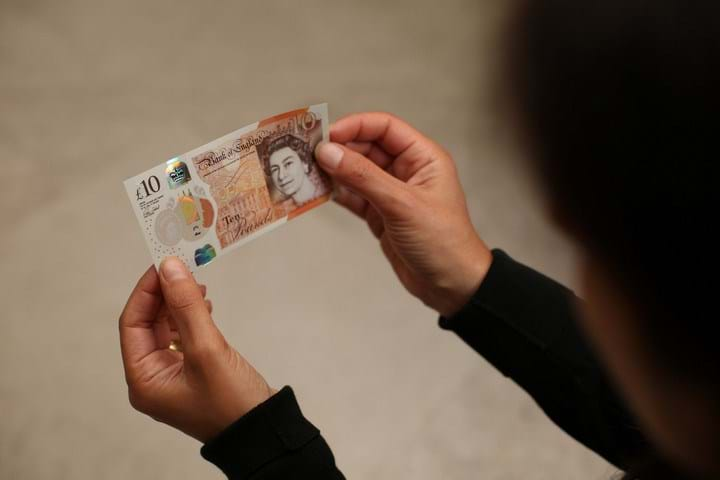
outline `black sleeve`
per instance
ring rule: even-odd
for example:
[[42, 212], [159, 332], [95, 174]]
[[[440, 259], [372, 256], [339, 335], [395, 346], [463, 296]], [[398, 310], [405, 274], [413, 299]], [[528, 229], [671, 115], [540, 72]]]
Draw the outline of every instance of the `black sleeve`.
[[222, 470], [230, 480], [261, 480], [303, 478], [323, 480], [336, 480], [345, 478], [335, 465], [333, 454], [316, 427], [311, 424], [303, 415], [298, 405], [292, 389], [287, 386], [272, 397], [249, 412], [226, 429], [217, 437], [205, 444], [201, 450], [202, 456]]
[[646, 443], [634, 420], [616, 395], [576, 322], [578, 299], [566, 288], [537, 272], [516, 262], [501, 250], [494, 250], [492, 265], [479, 289], [469, 303], [452, 318], [440, 318], [440, 327], [453, 331], [504, 374], [525, 389], [552, 420], [567, 433], [618, 467], [625, 469], [632, 460], [645, 449]]

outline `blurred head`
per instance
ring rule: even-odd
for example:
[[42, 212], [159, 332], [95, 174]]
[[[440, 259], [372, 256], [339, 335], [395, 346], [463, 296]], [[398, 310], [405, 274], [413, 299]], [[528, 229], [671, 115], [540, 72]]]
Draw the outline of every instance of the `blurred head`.
[[672, 462], [694, 472], [720, 472], [720, 390], [717, 367], [720, 363], [720, 349], [714, 336], [717, 254], [718, 235], [715, 230], [717, 187], [710, 173], [718, 136], [715, 117], [720, 108], [720, 3], [709, 1], [667, 0], [522, 0], [511, 30], [509, 64], [510, 98], [554, 219], [581, 247], [586, 312], [584, 326], [618, 386], [658, 449]]
[[311, 168], [311, 164], [309, 160], [307, 143], [291, 135], [285, 135], [262, 143], [264, 147], [260, 156], [266, 174], [271, 180], [275, 188], [285, 196], [290, 197], [299, 192], [306, 182], [311, 181], [307, 178]]

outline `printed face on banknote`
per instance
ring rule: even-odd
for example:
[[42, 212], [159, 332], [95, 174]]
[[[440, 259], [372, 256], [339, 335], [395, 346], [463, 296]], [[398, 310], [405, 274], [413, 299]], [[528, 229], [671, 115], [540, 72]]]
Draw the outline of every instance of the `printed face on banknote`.
[[318, 142], [328, 137], [327, 106], [323, 104], [293, 111], [272, 117], [232, 133], [126, 181], [126, 188], [156, 263], [169, 254], [179, 256], [191, 267], [203, 265], [228, 250], [271, 229], [327, 200], [331, 190], [328, 178], [315, 164], [313, 152]]
[[[298, 152], [289, 147], [283, 147], [270, 155], [268, 161], [270, 169], [270, 174], [274, 187], [284, 194], [285, 196], [295, 198], [295, 196], [307, 190], [310, 183], [307, 177], [309, 170], [309, 164], [301, 159]], [[295, 203], [300, 203], [303, 201], [299, 201]]]
[[312, 139], [306, 141], [296, 136], [288, 134], [273, 138], [269, 137], [265, 139], [259, 149], [262, 164], [270, 185], [282, 199], [291, 199], [295, 205], [300, 206], [323, 194], [327, 188], [327, 180], [316, 168], [313, 160], [312, 153], [317, 142]]

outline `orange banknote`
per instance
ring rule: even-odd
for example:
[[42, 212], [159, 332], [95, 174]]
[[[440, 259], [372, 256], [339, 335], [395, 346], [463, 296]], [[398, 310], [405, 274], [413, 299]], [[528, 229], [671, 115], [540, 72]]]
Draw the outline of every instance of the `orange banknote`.
[[277, 115], [240, 129], [151, 169], [124, 182], [126, 190], [156, 265], [169, 255], [180, 257], [192, 271], [209, 263], [217, 257], [327, 201], [332, 191], [330, 180], [316, 164], [313, 151], [318, 142], [328, 139], [328, 119], [327, 104], [319, 104]]

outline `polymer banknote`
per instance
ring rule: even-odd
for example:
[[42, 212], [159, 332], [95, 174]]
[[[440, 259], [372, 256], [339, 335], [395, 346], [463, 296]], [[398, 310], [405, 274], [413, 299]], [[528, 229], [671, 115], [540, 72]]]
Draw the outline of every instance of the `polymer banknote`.
[[313, 151], [318, 142], [328, 139], [328, 117], [327, 104], [320, 104], [283, 113], [242, 128], [126, 180], [124, 185], [156, 267], [167, 256], [178, 256], [193, 272], [218, 257], [277, 227], [328, 200], [332, 189], [330, 180], [316, 164]]

